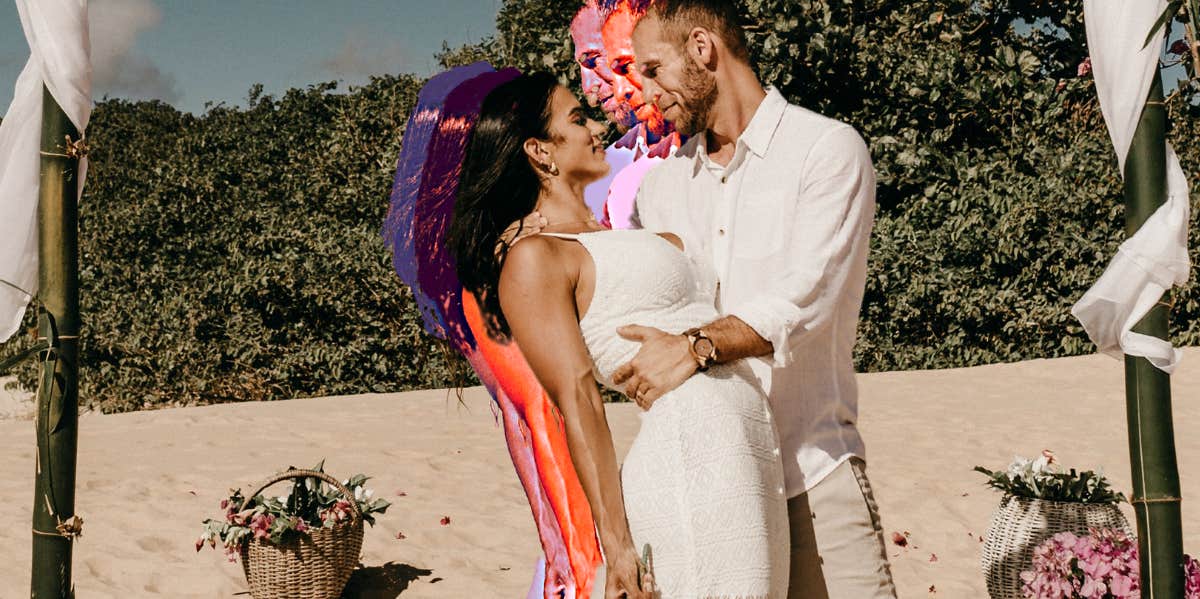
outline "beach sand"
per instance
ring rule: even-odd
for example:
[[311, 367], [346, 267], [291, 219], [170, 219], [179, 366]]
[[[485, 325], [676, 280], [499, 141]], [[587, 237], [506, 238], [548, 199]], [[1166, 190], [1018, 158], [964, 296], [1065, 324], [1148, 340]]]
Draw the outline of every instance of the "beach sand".
[[[352, 581], [346, 597], [524, 597], [539, 548], [532, 519], [484, 391], [469, 389], [461, 406], [446, 390], [172, 409], [115, 415], [90, 414], [81, 418], [76, 507], [86, 524], [75, 549], [74, 578], [79, 596], [89, 599], [155, 597], [195, 598], [232, 597], [246, 590], [240, 567], [209, 548], [197, 555], [193, 546], [203, 518], [221, 516], [218, 504], [230, 486], [245, 489], [285, 466], [310, 467], [324, 457], [328, 471], [343, 479], [359, 471], [376, 477], [367, 485], [394, 504], [364, 536], [364, 569]], [[887, 544], [900, 597], [985, 598], [979, 565], [980, 539], [1000, 498], [971, 467], [1003, 468], [1017, 454], [1032, 456], [1049, 447], [1068, 466], [1103, 469], [1122, 492], [1130, 490], [1122, 363], [1100, 355], [949, 370], [860, 375], [860, 425], [867, 444], [869, 469], [886, 533], [908, 532], [908, 547]], [[31, 420], [7, 419], [0, 426], [0, 550], [0, 597], [25, 596], [30, 574], [30, 521], [34, 467], [34, 434]], [[1200, 554], [1200, 435], [1200, 349], [1191, 349], [1173, 379], [1175, 427], [1183, 491], [1185, 550]], [[638, 409], [629, 403], [607, 406], [619, 453], [626, 451], [638, 427]]]
[[12, 376], [0, 377], [0, 421], [11, 420], [27, 420], [33, 418], [34, 410], [34, 403], [32, 394], [21, 390], [16, 386], [16, 377]]

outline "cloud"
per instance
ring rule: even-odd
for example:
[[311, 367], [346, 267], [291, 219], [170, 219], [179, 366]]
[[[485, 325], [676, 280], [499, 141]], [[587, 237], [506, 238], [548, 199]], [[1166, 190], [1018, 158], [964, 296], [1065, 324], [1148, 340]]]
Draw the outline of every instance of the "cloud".
[[149, 58], [139, 53], [135, 46], [138, 36], [143, 32], [156, 27], [162, 22], [162, 13], [153, 0], [92, 0], [89, 6], [89, 30], [93, 71], [93, 96], [98, 98], [106, 95], [139, 99], [154, 98], [171, 103], [179, 102], [181, 96], [174, 76], [164, 72]]
[[392, 42], [384, 46], [372, 45], [363, 42], [361, 36], [348, 35], [339, 49], [334, 55], [319, 62], [318, 66], [322, 70], [338, 77], [347, 79], [401, 72], [405, 67], [404, 52], [398, 42]]

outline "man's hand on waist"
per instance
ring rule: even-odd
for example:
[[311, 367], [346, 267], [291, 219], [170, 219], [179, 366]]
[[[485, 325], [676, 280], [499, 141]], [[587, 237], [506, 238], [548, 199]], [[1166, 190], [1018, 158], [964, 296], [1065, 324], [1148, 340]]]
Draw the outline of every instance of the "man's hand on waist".
[[628, 325], [616, 329], [622, 338], [642, 343], [641, 347], [633, 360], [621, 366], [614, 372], [613, 381], [617, 386], [624, 385], [626, 395], [632, 399], [644, 410], [648, 410], [654, 402], [668, 392], [678, 387], [698, 370], [699, 364], [692, 354], [688, 338], [682, 335], [672, 335], [655, 328], [636, 325]]

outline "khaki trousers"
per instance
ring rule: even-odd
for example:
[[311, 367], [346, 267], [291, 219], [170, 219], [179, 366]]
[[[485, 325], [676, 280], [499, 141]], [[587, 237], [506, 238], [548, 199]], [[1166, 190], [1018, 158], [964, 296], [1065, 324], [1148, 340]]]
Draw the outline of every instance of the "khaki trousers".
[[883, 532], [876, 503], [865, 473], [865, 462], [857, 458], [850, 458], [808, 492], [789, 499], [788, 506], [791, 534], [791, 561], [788, 599], [895, 599], [896, 593], [887, 558]]

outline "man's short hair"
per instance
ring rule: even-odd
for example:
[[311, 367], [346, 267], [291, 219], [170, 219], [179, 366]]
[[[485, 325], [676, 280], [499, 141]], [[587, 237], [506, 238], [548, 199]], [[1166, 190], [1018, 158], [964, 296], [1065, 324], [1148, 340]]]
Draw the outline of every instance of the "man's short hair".
[[651, 0], [597, 0], [599, 9], [606, 14], [615, 11], [623, 5], [628, 6], [631, 12], [636, 16], [640, 16], [645, 13]]
[[730, 0], [651, 0], [645, 16], [659, 19], [667, 35], [676, 37], [679, 44], [683, 44], [693, 27], [702, 27], [717, 34], [723, 43], [735, 57], [746, 62], [750, 61], [748, 46], [744, 32], [740, 24], [740, 18], [736, 3]]

